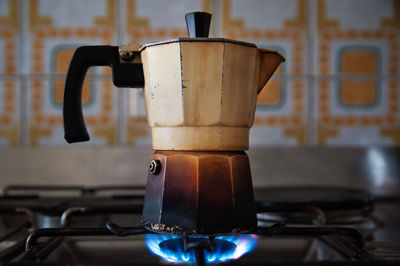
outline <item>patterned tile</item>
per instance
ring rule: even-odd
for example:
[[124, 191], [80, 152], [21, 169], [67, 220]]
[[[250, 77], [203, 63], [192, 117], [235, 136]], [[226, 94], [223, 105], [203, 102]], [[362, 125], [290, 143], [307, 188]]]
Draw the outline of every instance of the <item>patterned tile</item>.
[[[251, 145], [259, 146], [268, 145], [400, 145], [400, 81], [399, 77], [400, 61], [400, 0], [287, 0], [283, 1], [265, 0], [242, 1], [238, 0], [166, 0], [0, 0], [0, 145], [59, 145], [65, 143], [63, 139], [61, 105], [66, 73], [74, 49], [81, 45], [118, 44], [135, 43], [140, 44], [187, 36], [184, 14], [196, 10], [203, 10], [213, 13], [210, 36], [232, 38], [256, 43], [260, 47], [277, 50], [287, 58], [272, 79], [258, 96], [256, 116], [251, 138]], [[88, 126], [93, 138], [89, 145], [103, 145], [126, 144], [131, 145], [150, 144], [151, 135], [146, 123], [142, 91], [137, 89], [116, 89], [112, 86], [108, 68], [93, 68], [88, 75], [84, 87], [83, 102]]]
[[20, 127], [19, 123], [20, 119], [20, 104], [21, 100], [20, 89], [20, 83], [19, 79], [11, 78], [0, 78], [0, 146], [17, 146], [20, 142]]
[[0, 146], [15, 146], [19, 144], [20, 140], [20, 128], [19, 124], [20, 108], [20, 103], [21, 99], [20, 94], [20, 80], [14, 76], [19, 72], [19, 66], [18, 62], [19, 58], [19, 26], [18, 1], [7, 0], [1, 0], [0, 3]]
[[[28, 95], [29, 143], [31, 146], [44, 145], [54, 145], [67, 144], [64, 140], [64, 134], [62, 126], [62, 95], [58, 92], [60, 91], [56, 84], [62, 83], [64, 79], [55, 77], [43, 79], [32, 76], [29, 81], [28, 88], [29, 88]], [[115, 145], [117, 142], [117, 89], [112, 85], [112, 81], [107, 78], [87, 78], [86, 92], [83, 93], [83, 111], [86, 123], [91, 139], [88, 145], [96, 144], [107, 145]]]
[[400, 84], [398, 78], [400, 63], [399, 59], [400, 23], [400, 6], [398, 1], [353, 1], [342, 1], [322, 0], [317, 2], [318, 15], [317, 22], [318, 37], [315, 41], [316, 53], [315, 73], [321, 77], [315, 85], [315, 117], [316, 143], [320, 145], [371, 145], [375, 144], [392, 145], [400, 145], [400, 123], [399, 100]]
[[117, 32], [116, 29], [116, 0], [90, 0], [80, 1], [74, 0], [70, 1], [54, 0], [30, 0], [24, 7], [28, 9], [29, 15], [28, 29], [29, 35], [29, 41], [24, 43], [24, 49], [28, 52], [27, 61], [25, 65], [27, 73], [65, 73], [71, 58], [73, 49], [81, 45], [108, 44], [115, 44]]
[[[361, 104], [359, 100], [352, 103], [344, 102], [340, 92], [347, 81], [342, 81], [338, 80], [334, 81], [321, 80], [316, 83], [315, 92], [316, 105], [315, 118], [318, 122], [316, 125], [317, 129], [317, 143], [320, 145], [373, 145], [380, 144], [391, 145], [398, 144], [400, 133], [397, 129], [400, 121], [399, 109], [400, 103], [398, 95], [400, 95], [400, 89], [398, 85], [399, 80], [358, 80], [357, 82], [369, 84], [370, 82], [376, 89], [376, 94], [373, 95], [374, 99], [369, 105]], [[362, 98], [358, 96], [352, 99], [366, 100], [366, 98]]]
[[307, 120], [306, 115], [307, 111], [306, 88], [307, 84], [306, 79], [292, 79], [288, 80], [275, 78], [271, 80], [259, 95], [254, 125], [251, 131], [250, 144], [254, 146], [283, 145], [305, 145], [307, 142]]
[[140, 144], [144, 144], [151, 145], [151, 134], [149, 126], [147, 124], [145, 108], [144, 103], [144, 97], [142, 89], [126, 89], [128, 90], [124, 93], [124, 97], [127, 101], [125, 112], [126, 110], [126, 115], [123, 119], [125, 126], [123, 133], [122, 139], [129, 145]]
[[0, 73], [9, 74], [14, 74], [19, 72], [19, 66], [18, 62], [19, 58], [19, 24], [18, 1], [8, 0], [0, 0]]
[[366, 75], [394, 75], [398, 74], [399, 62], [398, 58], [399, 52], [399, 34], [395, 29], [379, 30], [348, 30], [335, 29], [324, 31], [320, 33], [317, 44], [318, 52], [317, 58], [318, 62], [316, 66], [318, 70], [318, 75], [339, 74]]
[[[28, 5], [23, 6], [28, 9], [29, 17], [28, 28], [29, 40], [24, 47], [28, 53], [25, 72], [39, 75], [52, 75], [42, 78], [30, 77], [29, 89], [29, 144], [34, 146], [44, 144], [64, 144], [62, 127], [62, 100], [66, 73], [74, 51], [78, 46], [85, 45], [114, 44], [117, 36], [116, 27], [116, 0], [106, 0], [65, 1], [57, 0], [30, 0]], [[93, 144], [104, 143], [110, 145], [116, 144], [116, 109], [114, 101], [116, 97], [109, 77], [105, 80], [94, 80], [87, 76], [84, 86], [83, 95], [84, 112], [87, 117], [87, 123], [94, 134], [94, 139], [88, 143]], [[98, 75], [109, 75], [109, 69], [103, 68], [94, 68], [88, 73]]]

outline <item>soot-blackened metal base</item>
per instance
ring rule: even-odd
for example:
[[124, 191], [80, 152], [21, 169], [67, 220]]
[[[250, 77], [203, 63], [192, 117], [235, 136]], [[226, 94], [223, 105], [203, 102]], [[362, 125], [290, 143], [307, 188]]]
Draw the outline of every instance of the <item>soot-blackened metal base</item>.
[[249, 162], [246, 152], [201, 152], [167, 151], [157, 151], [151, 155], [152, 164], [149, 171], [143, 210], [142, 222], [143, 226], [152, 231], [180, 235], [189, 235], [193, 234], [210, 235], [228, 234], [234, 232], [245, 232], [253, 230], [256, 226], [256, 213]]

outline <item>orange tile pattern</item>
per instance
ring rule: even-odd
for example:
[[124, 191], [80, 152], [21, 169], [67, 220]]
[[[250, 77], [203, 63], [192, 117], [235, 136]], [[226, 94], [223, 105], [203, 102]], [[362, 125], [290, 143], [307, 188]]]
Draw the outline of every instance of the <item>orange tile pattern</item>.
[[[326, 13], [322, 12], [326, 7], [326, 1], [322, 0], [317, 3], [321, 14], [318, 18], [319, 40], [318, 46], [319, 60], [318, 65], [319, 75], [326, 76], [333, 74], [344, 74], [344, 76], [333, 80], [322, 80], [318, 82], [317, 87], [318, 94], [317, 99], [317, 144], [326, 145], [329, 140], [336, 141], [345, 129], [357, 129], [364, 132], [377, 130], [386, 143], [393, 145], [400, 145], [398, 128], [400, 124], [399, 101], [398, 95], [399, 91], [398, 67], [399, 43], [400, 34], [395, 24], [388, 25], [382, 22], [377, 29], [342, 28], [341, 24], [339, 19], [328, 18], [335, 23], [327, 23]], [[338, 46], [344, 49], [350, 47], [349, 51], [342, 53], [341, 63], [339, 71], [332, 69], [332, 63], [336, 58], [331, 58]], [[332, 91], [338, 90], [335, 84], [339, 84], [340, 96], [340, 104], [336, 103]], [[366, 144], [380, 143], [378, 138]], [[354, 134], [353, 138], [355, 142], [361, 137]], [[382, 58], [378, 59], [380, 53]], [[388, 78], [381, 77], [388, 76]]]
[[[56, 27], [53, 22], [58, 18], [39, 15], [39, 1], [30, 0], [29, 13], [34, 18], [30, 20], [31, 50], [32, 54], [30, 68], [32, 73], [36, 73], [40, 74], [49, 72], [44, 66], [50, 62], [44, 62], [49, 50], [45, 43], [53, 40], [62, 45], [64, 41], [76, 40], [76, 43], [86, 42], [92, 39], [98, 40], [102, 44], [112, 44], [114, 35], [116, 34], [115, 25], [115, 1], [111, 0], [106, 0], [106, 14], [101, 17], [93, 17], [93, 22], [91, 27]], [[46, 138], [52, 137], [54, 129], [62, 127], [62, 117], [60, 107], [57, 113], [50, 112], [45, 106], [51, 103], [55, 103], [61, 106], [65, 78], [53, 77], [47, 80], [33, 78], [30, 85], [32, 92], [30, 95], [31, 107], [29, 111], [30, 116], [29, 131], [29, 143], [34, 146], [39, 145], [41, 140], [46, 141]], [[105, 80], [101, 82], [100, 99], [94, 104], [99, 106], [99, 110], [95, 114], [86, 116], [86, 122], [95, 138], [104, 138], [106, 144], [111, 145], [116, 144], [116, 122], [112, 117], [112, 100], [114, 92], [111, 81]], [[56, 74], [66, 74], [69, 63], [73, 54], [73, 48], [57, 50], [54, 56], [55, 65], [55, 69], [51, 71]], [[89, 83], [87, 80], [84, 85], [83, 100], [84, 104], [90, 101], [89, 89]], [[45, 94], [51, 94], [50, 90], [54, 91], [52, 99], [47, 99]]]
[[[348, 105], [370, 105], [377, 101], [377, 81], [367, 81], [345, 80], [340, 82], [340, 99], [343, 104]], [[364, 75], [373, 77], [374, 75], [378, 75], [377, 68], [378, 61], [376, 53], [372, 51], [363, 51], [357, 50], [355, 51], [347, 51], [342, 54], [341, 59], [341, 73], [351, 75]]]
[[[333, 0], [253, 1], [231, 0], [189, 0], [181, 2], [170, 0], [168, 8], [160, 1], [160, 5], [149, 7], [155, 1], [115, 0], [97, 0], [97, 4], [88, 8], [89, 1], [70, 1], [54, 0], [48, 3], [42, 0], [1, 0], [0, 6], [7, 10], [0, 10], [0, 91], [0, 145], [65, 145], [62, 134], [62, 100], [66, 74], [73, 51], [78, 45], [144, 43], [187, 36], [183, 15], [195, 9], [213, 12], [212, 34], [217, 37], [223, 37], [253, 42], [261, 47], [279, 50], [287, 60], [259, 95], [253, 132], [255, 145], [400, 145], [400, 80], [399, 75], [400, 59], [400, 3], [395, 0], [372, 0], [370, 7], [360, 6], [362, 0], [348, 1], [345, 11]], [[109, 68], [91, 69], [84, 83], [83, 98], [85, 118], [93, 140], [89, 145], [110, 145], [146, 143], [150, 142], [150, 133], [145, 119], [141, 92], [130, 93], [125, 89], [117, 89], [112, 85]], [[74, 14], [86, 8], [86, 17]], [[382, 10], [381, 6], [392, 7], [392, 10]], [[64, 13], [58, 13], [62, 5]]]
[[[13, 78], [0, 78], [0, 106], [2, 106], [2, 110], [0, 110], [0, 141], [4, 141], [8, 145], [15, 146], [19, 144], [19, 127], [18, 110], [19, 106], [17, 102], [18, 100], [19, 82]], [[8, 10], [5, 10], [4, 15], [0, 15], [0, 42], [3, 46], [3, 51], [0, 51], [3, 69], [0, 69], [0, 74], [13, 76], [17, 71], [17, 67], [18, 35], [18, 15], [17, 11], [18, 7], [18, 1], [10, 1], [8, 4]]]
[[282, 102], [282, 90], [283, 90], [281, 82], [275, 80], [271, 80], [259, 94], [257, 98], [257, 103], [259, 106], [264, 105], [269, 106], [273, 106], [277, 105]]
[[[54, 56], [55, 66], [55, 73], [67, 73], [68, 69], [68, 63], [71, 59], [75, 50], [71, 48], [63, 48], [58, 50]], [[54, 93], [54, 97], [53, 101], [61, 106], [63, 101], [63, 95], [64, 91], [65, 79], [58, 79], [54, 81], [54, 88], [55, 92]], [[90, 94], [91, 88], [89, 80], [85, 80], [83, 84], [82, 93], [82, 104], [84, 105], [88, 103], [91, 98]], [[89, 76], [92, 69], [88, 69], [88, 74]]]

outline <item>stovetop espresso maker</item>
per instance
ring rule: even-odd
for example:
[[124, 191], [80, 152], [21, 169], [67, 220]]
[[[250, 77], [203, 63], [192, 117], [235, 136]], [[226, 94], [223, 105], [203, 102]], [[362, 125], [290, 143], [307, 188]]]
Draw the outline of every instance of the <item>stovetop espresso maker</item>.
[[255, 44], [223, 38], [208, 38], [211, 15], [203, 12], [196, 12], [185, 15], [189, 37], [148, 44], [138, 47], [133, 45], [123, 46], [82, 46], [76, 50], [70, 64], [65, 85], [63, 110], [65, 137], [68, 143], [87, 141], [89, 137], [83, 118], [81, 100], [82, 86], [87, 69], [91, 66], [111, 66], [114, 86], [120, 87], [143, 88], [147, 118], [152, 134], [152, 146], [155, 151], [151, 156], [142, 217], [142, 225], [151, 231], [181, 235], [203, 234], [214, 235], [249, 231], [256, 227], [256, 214], [249, 161], [246, 153], [249, 143], [249, 130], [253, 124], [257, 96], [284, 58], [276, 51], [258, 48]]

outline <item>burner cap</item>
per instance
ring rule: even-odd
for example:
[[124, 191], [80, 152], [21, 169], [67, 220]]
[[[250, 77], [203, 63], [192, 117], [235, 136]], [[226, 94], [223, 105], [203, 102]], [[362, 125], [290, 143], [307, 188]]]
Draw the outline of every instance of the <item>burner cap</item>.
[[238, 259], [242, 256], [252, 251], [256, 246], [258, 237], [253, 234], [237, 235], [239, 234], [219, 236], [212, 238], [205, 236], [179, 237], [174, 235], [160, 234], [147, 234], [145, 242], [148, 249], [154, 254], [169, 262], [182, 264], [183, 263], [196, 263], [200, 254], [204, 254], [204, 260], [208, 266], [208, 264], [216, 264]]
[[336, 187], [272, 187], [255, 190], [255, 198], [257, 202], [258, 211], [266, 212], [299, 211], [303, 211], [311, 207], [316, 207], [324, 211], [349, 210], [359, 210], [367, 207], [371, 207], [374, 202], [374, 197], [370, 194], [361, 190]]

